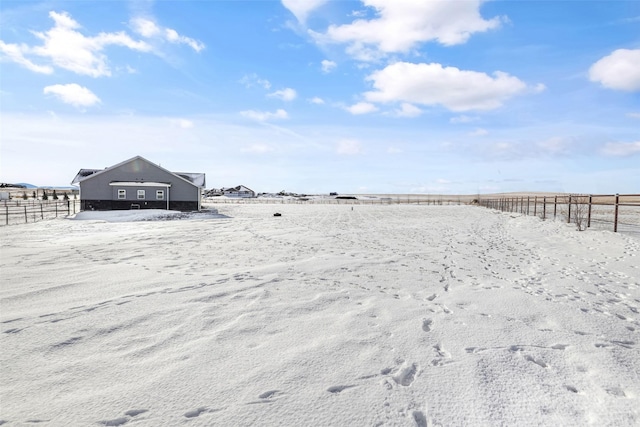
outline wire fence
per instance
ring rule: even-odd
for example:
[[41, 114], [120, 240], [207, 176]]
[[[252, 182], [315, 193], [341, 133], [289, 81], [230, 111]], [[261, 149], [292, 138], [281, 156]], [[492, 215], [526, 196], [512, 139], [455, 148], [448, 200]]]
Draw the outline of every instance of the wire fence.
[[482, 198], [477, 202], [487, 208], [536, 216], [544, 220], [550, 219], [563, 221], [575, 224], [578, 229], [596, 228], [632, 234], [640, 236], [640, 194], [610, 194], [604, 195], [586, 194], [573, 194], [569, 195], [539, 196], [522, 196], [491, 198]]
[[10, 200], [3, 200], [0, 204], [0, 225], [9, 225], [22, 224], [44, 220], [53, 219], [62, 216], [66, 216], [74, 214], [80, 210], [80, 200], [44, 200], [32, 199], [28, 200], [14, 199]]
[[411, 194], [406, 195], [379, 195], [374, 197], [370, 196], [314, 197], [298, 196], [300, 197], [269, 197], [245, 198], [239, 197], [235, 198], [231, 197], [208, 197], [203, 200], [203, 203], [214, 204], [335, 204], [358, 205], [379, 205], [402, 204], [441, 205], [459, 205], [469, 203], [468, 197], [462, 196], [442, 196]]

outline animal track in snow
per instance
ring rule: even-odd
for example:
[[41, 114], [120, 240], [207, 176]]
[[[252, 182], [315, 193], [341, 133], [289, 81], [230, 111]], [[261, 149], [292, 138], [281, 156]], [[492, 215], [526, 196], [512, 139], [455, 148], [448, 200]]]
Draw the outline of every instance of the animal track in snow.
[[101, 424], [105, 426], [118, 426], [126, 424], [129, 420], [129, 418], [125, 417], [122, 417], [111, 420], [100, 421], [100, 425]]
[[543, 368], [548, 368], [548, 365], [544, 362], [540, 360], [536, 359], [529, 355], [525, 355], [525, 360], [529, 361]]
[[569, 391], [574, 393], [578, 393], [578, 391], [576, 387], [569, 385], [565, 385], [565, 388]]
[[269, 399], [279, 395], [283, 393], [282, 392], [278, 390], [270, 390], [263, 393], [258, 396], [261, 399]]
[[328, 392], [335, 394], [341, 393], [343, 391], [350, 388], [357, 387], [354, 385], [340, 385], [336, 386], [332, 386], [327, 389]]
[[432, 327], [433, 321], [430, 319], [423, 319], [422, 326], [423, 331], [428, 332], [430, 332]]
[[396, 384], [407, 387], [411, 385], [415, 380], [418, 374], [418, 365], [414, 363], [408, 366], [407, 366], [401, 370], [396, 375], [392, 377]]
[[417, 427], [427, 427], [428, 423], [426, 417], [422, 411], [414, 411], [412, 415]]
[[134, 417], [143, 413], [148, 412], [148, 410], [144, 409], [133, 409], [135, 410], [130, 410], [126, 412], [125, 411], [125, 415], [132, 417]]
[[121, 417], [110, 420], [99, 421], [99, 423], [105, 426], [120, 426], [125, 424], [131, 420], [132, 418], [149, 411], [145, 409], [134, 409], [125, 412], [125, 417]]
[[183, 415], [187, 418], [194, 418], [199, 416], [203, 413], [207, 411], [207, 408], [205, 407], [201, 407], [187, 412]]
[[611, 388], [606, 390], [607, 393], [613, 396], [620, 397], [627, 397], [626, 393], [620, 388], [614, 387], [616, 388]]

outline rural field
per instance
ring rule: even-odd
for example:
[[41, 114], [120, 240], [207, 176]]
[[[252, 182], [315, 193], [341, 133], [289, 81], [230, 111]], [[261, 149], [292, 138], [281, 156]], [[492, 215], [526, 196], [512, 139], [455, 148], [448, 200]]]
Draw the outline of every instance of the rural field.
[[464, 205], [215, 204], [218, 213], [181, 214], [170, 220], [162, 210], [154, 220], [96, 213], [1, 228], [0, 319], [0, 423], [4, 426], [180, 426], [515, 426], [566, 425], [631, 426], [640, 424], [640, 241], [636, 235], [593, 229], [581, 233], [567, 223]]

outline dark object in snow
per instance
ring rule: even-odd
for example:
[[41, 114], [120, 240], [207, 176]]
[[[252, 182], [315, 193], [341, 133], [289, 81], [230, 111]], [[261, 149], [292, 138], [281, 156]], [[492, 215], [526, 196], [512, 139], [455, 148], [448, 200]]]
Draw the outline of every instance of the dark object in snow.
[[281, 213], [274, 213], [273, 215], [274, 217], [278, 217], [282, 216]]
[[351, 200], [355, 200], [358, 199], [354, 196], [337, 196], [336, 199], [342, 199]]

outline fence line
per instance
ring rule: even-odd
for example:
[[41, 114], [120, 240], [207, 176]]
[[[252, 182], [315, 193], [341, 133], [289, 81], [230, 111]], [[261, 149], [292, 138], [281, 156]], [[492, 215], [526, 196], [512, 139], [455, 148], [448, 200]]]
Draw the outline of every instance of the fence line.
[[481, 198], [478, 202], [480, 206], [505, 212], [514, 212], [529, 215], [537, 216], [544, 220], [549, 219], [559, 219], [576, 225], [579, 230], [583, 230], [595, 226], [599, 228], [610, 229], [615, 232], [621, 231], [635, 233], [640, 233], [640, 194], [571, 194], [569, 195], [537, 196], [520, 196], [493, 198]]
[[12, 200], [4, 200], [0, 207], [0, 225], [7, 225], [34, 222], [42, 220], [57, 218], [59, 216], [66, 216], [74, 214], [79, 211], [79, 200], [55, 200], [51, 201], [14, 199]]
[[360, 197], [348, 198], [325, 198], [303, 197], [293, 197], [271, 198], [264, 197], [250, 198], [225, 198], [211, 197], [203, 199], [203, 203], [220, 204], [336, 204], [359, 205], [379, 205], [402, 204], [439, 205], [455, 205], [468, 204], [464, 198], [456, 197], [449, 197], [449, 198], [420, 195], [408, 195], [390, 196], [386, 197], [378, 197], [364, 198]]

